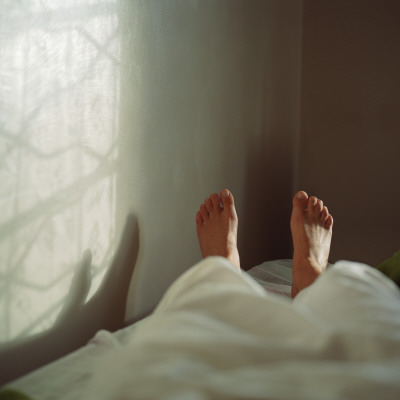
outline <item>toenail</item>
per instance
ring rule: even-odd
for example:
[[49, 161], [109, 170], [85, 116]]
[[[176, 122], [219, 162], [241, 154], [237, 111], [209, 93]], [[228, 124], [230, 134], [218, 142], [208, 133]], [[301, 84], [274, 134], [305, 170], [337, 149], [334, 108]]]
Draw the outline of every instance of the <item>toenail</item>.
[[303, 191], [299, 191], [296, 195], [296, 198], [299, 199], [303, 200], [307, 198], [307, 196]]
[[222, 191], [222, 196], [225, 197], [229, 197], [230, 194], [229, 191], [225, 190]]

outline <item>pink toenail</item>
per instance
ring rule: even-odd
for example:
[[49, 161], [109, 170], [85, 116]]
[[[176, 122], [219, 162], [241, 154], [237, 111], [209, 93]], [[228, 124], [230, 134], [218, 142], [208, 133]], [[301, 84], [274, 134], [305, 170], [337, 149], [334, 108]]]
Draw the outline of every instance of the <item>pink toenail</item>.
[[230, 194], [229, 193], [227, 190], [223, 190], [225, 191], [222, 191], [222, 196], [225, 197], [229, 197]]
[[305, 196], [304, 192], [298, 192], [296, 196], [298, 199], [302, 199], [306, 198], [306, 194]]

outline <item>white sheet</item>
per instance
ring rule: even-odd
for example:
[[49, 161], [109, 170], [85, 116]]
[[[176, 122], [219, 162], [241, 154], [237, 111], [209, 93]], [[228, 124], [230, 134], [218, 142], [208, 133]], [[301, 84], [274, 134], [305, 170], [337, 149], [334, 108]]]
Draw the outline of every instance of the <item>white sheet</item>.
[[113, 333], [104, 330], [100, 330], [87, 345], [79, 349], [24, 376], [5, 385], [10, 388], [16, 389], [30, 396], [36, 400], [72, 400], [83, 399], [82, 392], [86, 385], [98, 357], [109, 349], [116, 348], [124, 345], [135, 329], [139, 326], [142, 321]]
[[272, 293], [281, 294], [287, 297], [291, 298], [292, 267], [292, 259], [282, 259], [278, 260], [268, 261], [254, 267], [246, 272], [262, 286], [268, 291]]
[[153, 315], [139, 326], [125, 345], [116, 347], [97, 358], [92, 377], [82, 398], [89, 399], [270, 399], [398, 399], [400, 391], [400, 293], [395, 285], [378, 272], [362, 264], [339, 262], [320, 277], [312, 286], [300, 293], [293, 302], [287, 298], [268, 293], [251, 278], [238, 272], [226, 259], [213, 257], [202, 261], [177, 280], [168, 291]]

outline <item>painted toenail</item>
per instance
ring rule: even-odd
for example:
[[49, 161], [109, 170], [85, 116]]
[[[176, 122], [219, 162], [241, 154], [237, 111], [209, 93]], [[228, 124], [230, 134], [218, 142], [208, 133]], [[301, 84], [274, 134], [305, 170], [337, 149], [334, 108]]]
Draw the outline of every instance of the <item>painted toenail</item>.
[[225, 197], [229, 197], [230, 194], [229, 191], [225, 190], [222, 191], [222, 196]]

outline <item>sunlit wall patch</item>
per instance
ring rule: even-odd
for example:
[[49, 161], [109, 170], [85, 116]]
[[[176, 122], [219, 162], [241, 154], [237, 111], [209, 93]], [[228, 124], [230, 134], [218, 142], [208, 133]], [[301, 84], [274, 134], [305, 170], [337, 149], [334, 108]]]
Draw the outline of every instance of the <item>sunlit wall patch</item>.
[[117, 4], [115, 0], [65, 1], [30, 1], [6, 1], [0, 3], [0, 205], [0, 342], [38, 332], [52, 325], [67, 295], [73, 272], [85, 249], [89, 248], [93, 253], [92, 265], [95, 277], [92, 287], [92, 294], [111, 259], [115, 235], [116, 176], [115, 165], [118, 153], [120, 70], [120, 37]]

